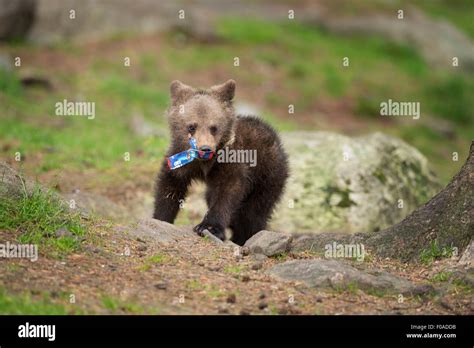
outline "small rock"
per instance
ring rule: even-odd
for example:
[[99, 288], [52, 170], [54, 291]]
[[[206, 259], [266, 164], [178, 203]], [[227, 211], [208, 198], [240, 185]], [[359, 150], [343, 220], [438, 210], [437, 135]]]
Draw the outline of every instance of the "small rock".
[[250, 281], [250, 277], [247, 275], [243, 275], [242, 277], [241, 275], [241, 280], [242, 282], [246, 282]]
[[452, 275], [454, 279], [471, 287], [474, 287], [474, 273], [471, 268], [471, 270], [470, 271], [466, 271], [462, 269], [458, 269], [454, 271], [453, 271]]
[[442, 297], [444, 298], [441, 298], [439, 302], [441, 306], [445, 308], [445, 309], [452, 310], [454, 309], [452, 305], [446, 297]]
[[202, 267], [203, 266], [205, 266], [205, 263], [202, 261], [198, 261], [197, 264]]
[[266, 298], [266, 294], [262, 292], [259, 294], [259, 299], [265, 299]]
[[227, 303], [235, 303], [236, 301], [236, 295], [232, 293], [233, 294], [229, 294], [226, 300]]
[[251, 260], [255, 261], [256, 262], [262, 262], [262, 263], [266, 261], [269, 258], [266, 255], [262, 254], [252, 254], [251, 256]]
[[259, 270], [263, 267], [263, 263], [261, 262], [254, 262], [253, 264], [252, 262], [251, 269], [254, 270]]
[[471, 241], [464, 251], [458, 263], [458, 264], [467, 268], [472, 268], [473, 266], [474, 252], [474, 241]]
[[249, 247], [248, 247], [244, 245], [241, 249], [242, 254], [245, 256], [246, 256], [250, 254], [250, 250]]
[[221, 270], [221, 267], [219, 266], [208, 266], [207, 269], [211, 271], [216, 272]]
[[128, 229], [128, 234], [140, 239], [167, 245], [174, 244], [187, 236], [195, 235], [192, 231], [182, 228], [176, 226], [163, 221], [149, 218], [139, 220], [137, 224], [131, 225]]
[[322, 297], [316, 297], [316, 302], [318, 303], [322, 303], [323, 301]]
[[101, 252], [101, 249], [97, 247], [93, 246], [83, 246], [84, 250], [97, 254]]
[[240, 251], [241, 247], [230, 240], [225, 240], [223, 243], [224, 247], [225, 247], [234, 251], [237, 249], [238, 251], [239, 249], [239, 253], [241, 253]]
[[246, 309], [242, 309], [239, 313], [239, 315], [250, 315], [250, 311], [249, 311]]
[[167, 288], [167, 283], [163, 282], [158, 282], [160, 283], [157, 283], [154, 285], [156, 289], [162, 290], [166, 290]]
[[219, 306], [218, 309], [218, 313], [222, 314], [226, 314], [230, 312], [229, 311], [227, 307], [225, 306]]
[[147, 250], [147, 246], [145, 245], [139, 245], [137, 248], [137, 250], [143, 252]]
[[421, 296], [426, 295], [432, 293], [436, 292], [435, 291], [434, 287], [430, 284], [419, 284], [421, 285], [417, 285], [412, 289], [411, 289], [410, 293], [415, 296]]
[[262, 310], [268, 307], [268, 304], [267, 303], [262, 301], [262, 302], [259, 303], [258, 306], [259, 309]]
[[224, 242], [209, 231], [208, 230], [204, 230], [203, 232], [203, 236], [206, 237], [208, 237], [209, 240], [217, 244], [223, 244]]
[[[235, 260], [238, 261], [242, 260], [244, 256], [242, 252], [242, 248], [238, 246], [237, 246], [230, 248], [232, 249], [232, 253]], [[225, 245], [227, 242], [226, 240]], [[230, 247], [228, 246], [227, 246], [228, 248]]]
[[55, 236], [58, 238], [65, 237], [74, 237], [74, 233], [73, 235], [67, 228], [63, 227], [62, 227], [55, 232]]
[[246, 241], [244, 247], [249, 247], [250, 253], [257, 254], [263, 254], [267, 256], [273, 256], [281, 254], [287, 252], [290, 248], [290, 244], [292, 240], [292, 236], [287, 234], [274, 232], [270, 231], [262, 230], [256, 234]]

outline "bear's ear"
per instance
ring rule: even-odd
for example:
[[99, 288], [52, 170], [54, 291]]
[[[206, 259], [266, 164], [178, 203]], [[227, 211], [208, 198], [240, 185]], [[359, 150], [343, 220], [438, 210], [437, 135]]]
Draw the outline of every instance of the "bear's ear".
[[183, 101], [192, 95], [194, 91], [192, 87], [188, 86], [177, 80], [175, 80], [171, 83], [170, 88], [170, 93], [173, 103], [175, 103], [179, 101]]
[[231, 79], [226, 82], [222, 84], [211, 87], [211, 92], [215, 94], [219, 100], [226, 102], [231, 101], [234, 97], [236, 84], [234, 80]]

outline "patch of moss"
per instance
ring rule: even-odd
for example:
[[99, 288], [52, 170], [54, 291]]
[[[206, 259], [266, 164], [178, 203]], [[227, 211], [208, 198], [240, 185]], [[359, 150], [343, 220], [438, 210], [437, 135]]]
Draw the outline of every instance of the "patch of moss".
[[341, 199], [340, 200], [337, 204], [338, 207], [344, 208], [348, 208], [351, 206], [356, 205], [356, 203], [350, 199], [350, 194], [352, 191], [348, 188], [343, 190], [336, 186], [326, 186], [326, 187], [322, 189], [326, 194], [326, 196], [325, 201], [327, 205], [330, 205], [331, 197], [334, 195], [339, 195]]

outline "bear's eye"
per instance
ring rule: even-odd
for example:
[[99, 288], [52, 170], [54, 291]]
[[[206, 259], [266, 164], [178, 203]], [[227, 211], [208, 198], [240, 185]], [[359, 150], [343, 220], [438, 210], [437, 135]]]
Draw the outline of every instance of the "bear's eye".
[[189, 125], [188, 128], [188, 132], [192, 134], [196, 131], [196, 126], [194, 125]]
[[216, 126], [212, 126], [209, 128], [212, 135], [215, 135], [217, 132], [217, 128]]

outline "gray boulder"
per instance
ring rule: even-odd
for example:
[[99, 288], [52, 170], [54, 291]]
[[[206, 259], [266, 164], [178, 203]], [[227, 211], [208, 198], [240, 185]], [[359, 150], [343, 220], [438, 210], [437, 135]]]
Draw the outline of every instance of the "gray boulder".
[[269, 227], [273, 230], [283, 230], [287, 232], [331, 232], [338, 231], [347, 233], [368, 232], [377, 231], [397, 223], [407, 215], [434, 195], [440, 188], [428, 165], [427, 159], [417, 150], [401, 140], [379, 133], [353, 138], [338, 134], [326, 132], [290, 132], [282, 135], [285, 147], [289, 155], [291, 175], [287, 185], [285, 194], [275, 212]]
[[[343, 289], [353, 286], [366, 291], [375, 291], [406, 294], [420, 294], [420, 287], [407, 280], [386, 272], [377, 270], [367, 271], [359, 270], [342, 261], [334, 260], [319, 259], [317, 260], [294, 260], [275, 265], [267, 272], [271, 275], [279, 279], [289, 281], [299, 281], [305, 283], [308, 287]], [[426, 292], [432, 291], [432, 287], [424, 287]]]

